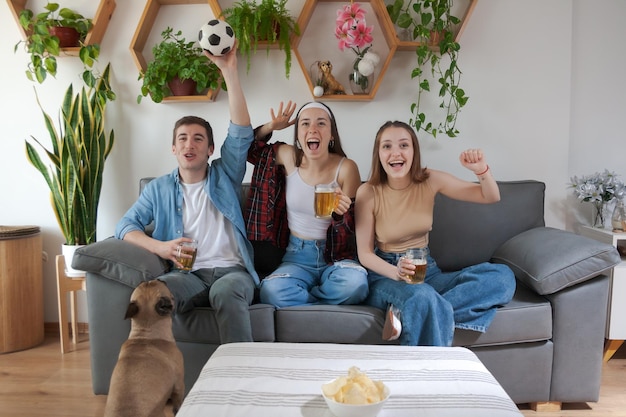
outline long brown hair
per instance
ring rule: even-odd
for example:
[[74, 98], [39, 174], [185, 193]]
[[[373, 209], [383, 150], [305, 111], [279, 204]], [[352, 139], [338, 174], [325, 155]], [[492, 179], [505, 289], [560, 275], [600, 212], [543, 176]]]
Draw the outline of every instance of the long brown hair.
[[[325, 104], [320, 102], [315, 102], [322, 105], [328, 110], [330, 115], [331, 131], [331, 139], [333, 142], [333, 146], [328, 146], [329, 153], [335, 153], [345, 158], [346, 155], [342, 147], [340, 138], [334, 114], [330, 108]], [[296, 117], [294, 133], [294, 140], [293, 144], [295, 153], [295, 166], [300, 168], [304, 154], [303, 150], [297, 146], [298, 140], [298, 134], [300, 113], [305, 106], [313, 102], [307, 102], [298, 111]]]
[[410, 135], [414, 151], [410, 174], [412, 182], [418, 183], [426, 180], [429, 176], [425, 167], [421, 167], [421, 154], [417, 136], [413, 128], [405, 122], [399, 121], [386, 121], [379, 129], [376, 135], [373, 149], [370, 178], [368, 182], [373, 185], [387, 184], [388, 180], [387, 174], [382, 165], [379, 154], [381, 138], [385, 130], [392, 127], [405, 129]]

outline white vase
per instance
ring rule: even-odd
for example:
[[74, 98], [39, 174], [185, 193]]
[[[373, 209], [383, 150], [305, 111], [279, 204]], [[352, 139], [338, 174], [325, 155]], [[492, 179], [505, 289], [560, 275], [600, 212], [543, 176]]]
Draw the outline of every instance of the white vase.
[[85, 271], [79, 270], [72, 268], [72, 261], [74, 254], [76, 250], [85, 245], [72, 245], [62, 244], [62, 255], [64, 256], [66, 268], [66, 275], [69, 277], [80, 277], [85, 276]]

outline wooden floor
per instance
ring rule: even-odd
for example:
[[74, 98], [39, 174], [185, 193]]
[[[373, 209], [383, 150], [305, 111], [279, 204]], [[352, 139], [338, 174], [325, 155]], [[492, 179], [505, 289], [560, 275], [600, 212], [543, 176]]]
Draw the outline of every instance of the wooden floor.
[[[49, 335], [41, 346], [19, 352], [0, 354], [0, 415], [15, 417], [74, 417], [102, 417], [106, 396], [94, 396], [91, 388], [88, 341], [80, 342], [77, 350], [61, 355], [58, 335]], [[562, 411], [541, 413], [533, 411], [523, 404], [519, 405], [524, 416], [543, 417], [626, 417], [626, 344], [624, 344], [611, 360], [604, 365], [599, 403], [565, 404]]]

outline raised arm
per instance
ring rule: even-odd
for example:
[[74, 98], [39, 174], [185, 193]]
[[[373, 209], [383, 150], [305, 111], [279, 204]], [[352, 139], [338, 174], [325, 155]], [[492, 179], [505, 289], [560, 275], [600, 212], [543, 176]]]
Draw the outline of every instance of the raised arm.
[[231, 122], [240, 126], [247, 126], [251, 125], [249, 112], [243, 91], [241, 87], [238, 71], [237, 61], [236, 46], [226, 55], [219, 57], [213, 56], [205, 51], [204, 54], [212, 61], [216, 64], [221, 71], [223, 77], [227, 88], [229, 100], [229, 106]]
[[291, 120], [296, 108], [296, 104], [289, 100], [285, 106], [281, 100], [276, 113], [273, 108], [270, 108], [270, 112], [271, 120], [255, 129], [255, 140], [262, 140], [276, 130], [281, 130], [286, 128], [295, 124], [295, 119]]
[[500, 194], [498, 185], [492, 174], [491, 170], [485, 160], [483, 153], [480, 149], [469, 149], [460, 153], [459, 160], [463, 166], [474, 173], [477, 177], [478, 183], [462, 180], [450, 174], [440, 171], [434, 170], [430, 170], [430, 180], [435, 189], [445, 195], [454, 199], [478, 203], [494, 203], [500, 201]]

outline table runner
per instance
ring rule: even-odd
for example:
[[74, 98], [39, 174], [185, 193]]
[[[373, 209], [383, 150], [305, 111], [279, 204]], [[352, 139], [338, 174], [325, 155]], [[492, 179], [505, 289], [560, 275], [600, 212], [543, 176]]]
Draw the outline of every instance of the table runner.
[[310, 417], [332, 417], [321, 394], [321, 385], [339, 376], [346, 375], [350, 366], [357, 366], [374, 380], [382, 380], [390, 389], [391, 395], [378, 417], [428, 416], [439, 417], [505, 417], [522, 415], [510, 398], [472, 351], [461, 347], [424, 347], [364, 345], [266, 343], [234, 343], [220, 346], [205, 365], [197, 381], [189, 392], [177, 417], [299, 416]]

